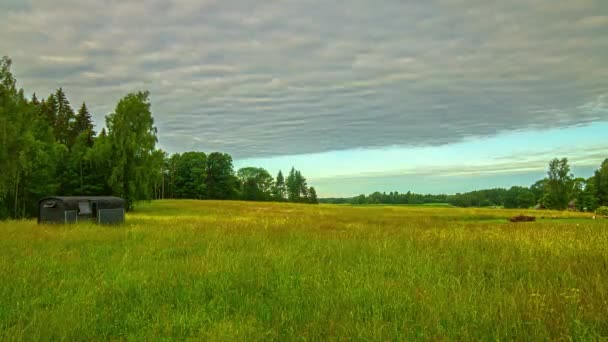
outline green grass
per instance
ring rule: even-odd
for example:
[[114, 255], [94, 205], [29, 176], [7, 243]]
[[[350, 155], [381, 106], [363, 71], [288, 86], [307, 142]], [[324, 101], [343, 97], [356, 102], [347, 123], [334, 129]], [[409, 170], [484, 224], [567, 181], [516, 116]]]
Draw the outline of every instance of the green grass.
[[[138, 207], [122, 227], [108, 227], [84, 224], [66, 226], [38, 225], [33, 220], [0, 222], [0, 340], [95, 339], [154, 340], [158, 339], [257, 340], [386, 340], [394, 339], [525, 340], [567, 339], [588, 340], [608, 338], [608, 220], [593, 220], [586, 214], [511, 210], [388, 206], [374, 207], [199, 201], [160, 201]], [[505, 218], [521, 214], [555, 217], [532, 223], [511, 224]]]

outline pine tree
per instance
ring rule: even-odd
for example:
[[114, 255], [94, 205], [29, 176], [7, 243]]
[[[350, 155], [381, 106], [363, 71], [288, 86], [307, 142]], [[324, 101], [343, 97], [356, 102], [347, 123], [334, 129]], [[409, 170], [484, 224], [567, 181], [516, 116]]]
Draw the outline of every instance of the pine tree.
[[55, 126], [57, 119], [57, 102], [54, 94], [51, 94], [47, 99], [42, 101], [40, 105], [40, 110], [39, 114], [47, 123], [51, 128], [56, 138], [57, 135], [55, 131]]
[[55, 92], [54, 96], [56, 103], [55, 130], [55, 134], [59, 142], [69, 147], [73, 142], [71, 134], [71, 129], [74, 122], [75, 116], [70, 104], [65, 94], [61, 87]]
[[285, 180], [281, 170], [279, 170], [276, 179], [273, 190], [273, 196], [274, 200], [279, 201], [284, 201], [285, 199], [285, 195], [286, 189], [285, 184]]
[[86, 134], [86, 141], [89, 147], [93, 145], [93, 138], [95, 134], [93, 129], [94, 127], [91, 116], [89, 112], [85, 102], [84, 101], [78, 113], [75, 117], [74, 123], [72, 127], [71, 134], [72, 144], [75, 142], [79, 135]]
[[298, 181], [296, 178], [296, 171], [294, 167], [293, 166], [286, 180], [287, 197], [290, 202], [296, 202], [299, 198], [299, 186]]
[[297, 191], [296, 201], [300, 201], [303, 202], [307, 201], [308, 195], [308, 191], [307, 182], [305, 178], [301, 173], [300, 171], [296, 171], [295, 178], [296, 179]]

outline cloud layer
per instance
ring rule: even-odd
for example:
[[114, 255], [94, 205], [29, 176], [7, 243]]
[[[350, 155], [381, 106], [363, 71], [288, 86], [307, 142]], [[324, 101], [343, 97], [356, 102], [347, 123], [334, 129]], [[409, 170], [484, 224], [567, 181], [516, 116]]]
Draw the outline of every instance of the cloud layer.
[[73, 102], [87, 101], [99, 126], [121, 96], [131, 91], [149, 88], [162, 147], [172, 152], [189, 150], [226, 151], [239, 158], [308, 153], [366, 147], [448, 144], [468, 137], [491, 136], [504, 131], [572, 126], [608, 119], [608, 3], [604, 0], [518, 0], [498, 2], [475, 0], [401, 1], [397, 0], [333, 2], [289, 0], [277, 1], [162, 0], [89, 2], [8, 0], [0, 3], [0, 53], [13, 57], [16, 76], [26, 90], [45, 94], [62, 85]]

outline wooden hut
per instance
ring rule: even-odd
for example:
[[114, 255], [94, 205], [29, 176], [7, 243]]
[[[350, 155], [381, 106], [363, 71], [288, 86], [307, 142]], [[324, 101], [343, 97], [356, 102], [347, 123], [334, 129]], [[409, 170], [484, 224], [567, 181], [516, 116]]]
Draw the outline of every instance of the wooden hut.
[[124, 222], [125, 212], [125, 202], [122, 198], [106, 196], [53, 196], [41, 199], [38, 204], [38, 223], [74, 223], [80, 221], [92, 221], [101, 224], [115, 224]]

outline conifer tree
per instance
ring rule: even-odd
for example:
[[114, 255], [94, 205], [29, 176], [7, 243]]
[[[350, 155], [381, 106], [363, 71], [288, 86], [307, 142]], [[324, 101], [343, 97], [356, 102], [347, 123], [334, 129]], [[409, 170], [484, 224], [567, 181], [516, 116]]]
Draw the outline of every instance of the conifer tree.
[[301, 202], [306, 202], [308, 197], [308, 190], [306, 178], [302, 175], [300, 171], [298, 170], [295, 175], [296, 182], [297, 188], [297, 192], [296, 201]]
[[73, 125], [75, 117], [73, 110], [65, 94], [61, 87], [55, 92], [54, 96], [56, 103], [56, 107], [55, 126], [54, 124], [56, 139], [61, 143], [69, 147], [73, 143], [72, 138], [71, 129]]
[[290, 202], [296, 202], [299, 198], [299, 186], [298, 181], [296, 177], [296, 171], [294, 167], [293, 166], [286, 180], [287, 197]]
[[83, 102], [80, 109], [75, 117], [74, 123], [72, 128], [71, 137], [73, 140], [72, 145], [81, 134], [86, 134], [86, 141], [89, 147], [93, 145], [93, 138], [95, 133], [93, 129], [94, 127], [91, 116], [89, 112], [85, 102]]
[[42, 101], [40, 105], [40, 109], [39, 114], [47, 123], [52, 130], [54, 135], [56, 136], [55, 130], [55, 126], [57, 113], [57, 102], [54, 94], [50, 94], [47, 99]]
[[285, 185], [285, 180], [281, 170], [279, 170], [276, 179], [273, 189], [273, 199], [277, 201], [284, 201], [285, 199], [285, 194], [286, 190]]

